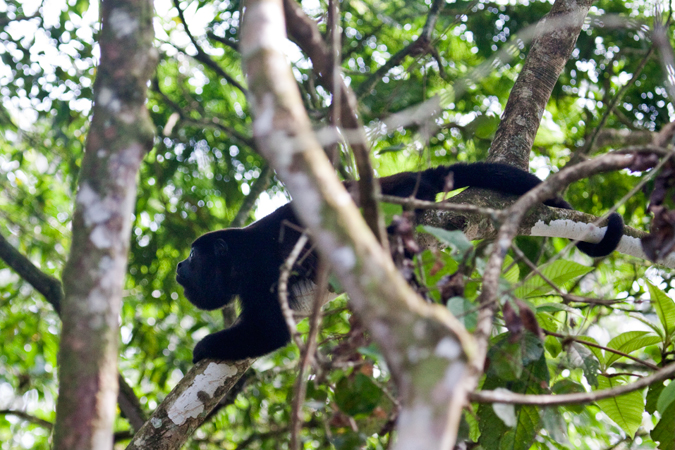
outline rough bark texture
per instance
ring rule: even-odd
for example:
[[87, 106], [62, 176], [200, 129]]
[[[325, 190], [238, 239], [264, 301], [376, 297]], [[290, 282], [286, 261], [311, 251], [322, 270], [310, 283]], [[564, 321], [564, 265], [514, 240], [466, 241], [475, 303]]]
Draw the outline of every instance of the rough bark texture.
[[180, 449], [190, 436], [204, 421], [210, 413], [250, 367], [255, 360], [249, 359], [235, 362], [216, 362], [212, 360], [203, 360], [196, 364], [156, 409], [150, 418], [136, 434], [126, 449], [131, 450], [173, 450]]
[[82, 164], [73, 225], [73, 240], [69, 259], [64, 270], [63, 279], [65, 295], [62, 306], [63, 327], [60, 352], [60, 388], [54, 437], [54, 449], [110, 449], [113, 441], [112, 425], [114, 419], [118, 382], [116, 364], [118, 349], [118, 321], [136, 191], [136, 176], [142, 157], [152, 148], [153, 128], [146, 107], [146, 87], [157, 61], [157, 53], [153, 46], [153, 6], [150, 0], [121, 0], [101, 3], [102, 27], [100, 37], [101, 60], [94, 89], [95, 100], [91, 127]]
[[246, 13], [242, 27], [241, 49], [249, 86], [254, 117], [254, 135], [261, 151], [275, 168], [293, 196], [297, 214], [308, 227], [319, 250], [331, 264], [336, 274], [349, 294], [354, 308], [382, 349], [398, 387], [402, 405], [397, 431], [398, 441], [393, 448], [448, 449], [455, 442], [461, 411], [466, 399], [466, 380], [471, 378], [469, 371], [474, 342], [462, 326], [442, 307], [423, 302], [401, 277], [388, 255], [372, 234], [347, 192], [337, 178], [334, 170], [314, 135], [281, 45], [285, 39], [282, 0], [251, 0], [246, 3]]
[[558, 0], [554, 4], [550, 12], [539, 24], [539, 30], [508, 100], [502, 119], [489, 152], [488, 161], [506, 163], [527, 170], [529, 165], [529, 155], [546, 105], [560, 74], [571, 55], [585, 18], [593, 2], [589, 0], [567, 1]]

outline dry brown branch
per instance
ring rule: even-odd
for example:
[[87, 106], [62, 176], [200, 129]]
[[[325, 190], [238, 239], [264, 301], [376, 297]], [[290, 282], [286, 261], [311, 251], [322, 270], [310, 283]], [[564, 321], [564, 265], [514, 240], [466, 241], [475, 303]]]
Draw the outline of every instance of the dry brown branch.
[[308, 241], [307, 235], [303, 233], [294, 246], [293, 249], [282, 265], [280, 271], [278, 292], [278, 296], [282, 312], [291, 336], [293, 340], [301, 350], [304, 346], [297, 330], [295, 321], [293, 317], [293, 313], [290, 307], [288, 297], [288, 282], [292, 268]]
[[310, 327], [307, 339], [307, 345], [300, 347], [301, 354], [297, 379], [294, 388], [294, 393], [291, 408], [291, 431], [290, 448], [293, 450], [299, 449], [301, 444], [300, 437], [300, 431], [302, 423], [302, 407], [305, 400], [307, 384], [307, 371], [314, 357], [317, 346], [317, 338], [320, 324], [321, 310], [325, 296], [327, 292], [328, 278], [329, 273], [328, 268], [325, 264], [321, 263], [318, 269], [318, 273], [311, 311], [310, 319]]

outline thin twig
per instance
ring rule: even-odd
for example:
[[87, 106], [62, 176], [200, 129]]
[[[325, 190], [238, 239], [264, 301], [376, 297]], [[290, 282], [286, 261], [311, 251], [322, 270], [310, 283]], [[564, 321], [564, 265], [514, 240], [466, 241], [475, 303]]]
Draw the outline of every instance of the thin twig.
[[655, 383], [669, 379], [675, 375], [675, 364], [670, 364], [651, 375], [640, 379], [636, 382], [607, 389], [585, 393], [579, 393], [556, 395], [532, 395], [515, 393], [502, 390], [498, 391], [491, 391], [487, 390], [478, 392], [474, 392], [469, 394], [470, 401], [481, 403], [501, 403], [527, 405], [550, 406], [591, 403], [602, 399], [615, 397], [642, 389]]
[[29, 414], [25, 412], [13, 410], [5, 409], [0, 411], [0, 416], [9, 415], [13, 415], [33, 424], [40, 426], [49, 430], [53, 429], [53, 423]]
[[239, 227], [243, 226], [258, 198], [262, 193], [269, 186], [273, 171], [268, 164], [264, 164], [261, 171], [260, 175], [252, 185], [249, 193], [242, 203], [239, 210], [234, 218], [229, 225], [231, 227]]
[[174, 5], [178, 12], [179, 17], [183, 25], [183, 27], [191, 42], [194, 46], [198, 54], [192, 57], [203, 63], [219, 75], [246, 95], [248, 95], [248, 90], [230, 75], [225, 72], [216, 62], [212, 60], [210, 56], [204, 51], [190, 31], [184, 16], [184, 13], [179, 4], [179, 0], [174, 0]]
[[416, 209], [429, 209], [477, 213], [489, 216], [496, 221], [504, 211], [501, 210], [465, 204], [458, 204], [443, 202], [436, 202], [420, 200], [410, 197], [400, 197], [388, 195], [381, 195], [377, 197], [382, 202], [397, 204]]
[[591, 342], [584, 340], [581, 338], [569, 335], [565, 335], [546, 330], [543, 330], [545, 334], [556, 337], [562, 339], [566, 341], [572, 341], [577, 342], [586, 346], [596, 348], [625, 357], [645, 366], [655, 371], [659, 370], [658, 366], [652, 363], [640, 359], [631, 355], [609, 347], [604, 346]]
[[306, 394], [307, 378], [306, 373], [315, 352], [321, 316], [321, 309], [327, 288], [328, 284], [328, 268], [322, 261], [319, 265], [316, 283], [317, 287], [314, 292], [312, 310], [310, 317], [310, 328], [306, 346], [300, 347], [301, 353], [298, 374], [294, 389], [294, 393], [291, 410], [291, 431], [290, 446], [291, 450], [298, 450], [300, 447], [300, 433], [302, 422], [301, 414]]
[[631, 78], [619, 91], [612, 99], [590, 138], [585, 146], [573, 155], [569, 164], [573, 164], [578, 161], [584, 156], [591, 153], [601, 131], [604, 127], [609, 117], [616, 106], [628, 90], [635, 82], [639, 77], [654, 52], [655, 45], [652, 45], [636, 69]]
[[288, 294], [288, 281], [293, 267], [308, 240], [307, 234], [303, 233], [298, 240], [289, 255], [280, 269], [278, 295], [283, 315], [292, 338], [298, 347], [302, 349], [304, 345], [298, 333], [295, 321], [293, 317], [293, 313], [289, 305]]

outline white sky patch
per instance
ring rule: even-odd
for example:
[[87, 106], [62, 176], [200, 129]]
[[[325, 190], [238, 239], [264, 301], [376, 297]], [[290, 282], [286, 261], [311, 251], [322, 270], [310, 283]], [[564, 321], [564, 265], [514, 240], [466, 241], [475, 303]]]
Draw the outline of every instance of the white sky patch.
[[289, 202], [288, 197], [281, 192], [275, 192], [272, 196], [267, 192], [263, 192], [259, 197], [256, 204], [256, 208], [254, 214], [255, 219], [258, 220], [270, 214], [280, 207]]
[[168, 418], [177, 425], [181, 425], [190, 418], [195, 418], [204, 411], [204, 406], [202, 402], [198, 397], [198, 393], [203, 392], [212, 397], [218, 387], [222, 385], [223, 381], [227, 378], [234, 376], [237, 372], [237, 368], [228, 364], [222, 363], [210, 363], [203, 374], [197, 375], [190, 387], [186, 389], [167, 411]]

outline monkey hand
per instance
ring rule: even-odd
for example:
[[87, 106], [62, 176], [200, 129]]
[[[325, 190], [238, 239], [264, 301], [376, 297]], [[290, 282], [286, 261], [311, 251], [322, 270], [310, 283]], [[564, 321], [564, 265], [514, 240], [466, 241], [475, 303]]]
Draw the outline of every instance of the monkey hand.
[[203, 339], [197, 343], [193, 351], [193, 363], [196, 363], [204, 359], [209, 358], [213, 358], [220, 359], [215, 351], [214, 352], [218, 340], [217, 337], [213, 335], [208, 335]]

